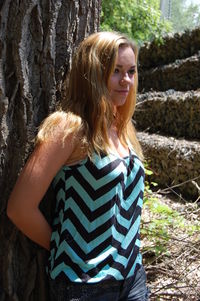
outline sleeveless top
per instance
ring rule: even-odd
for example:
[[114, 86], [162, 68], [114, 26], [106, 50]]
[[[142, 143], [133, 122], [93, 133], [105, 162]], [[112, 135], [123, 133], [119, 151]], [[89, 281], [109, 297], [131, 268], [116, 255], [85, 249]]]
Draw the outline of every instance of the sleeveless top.
[[48, 262], [47, 270], [51, 278], [54, 279], [64, 276], [67, 282], [88, 283], [96, 283], [100, 281], [117, 280], [123, 280], [134, 275], [136, 269], [140, 267], [142, 260], [140, 252], [139, 254], [140, 240], [139, 232], [144, 186], [144, 168], [141, 162], [134, 152], [130, 149], [129, 156], [122, 158], [113, 154], [106, 155], [104, 154], [98, 155], [94, 154], [92, 160], [87, 158], [79, 162], [75, 165], [62, 167], [53, 180], [53, 186], [55, 190], [56, 200], [56, 209], [52, 229], [53, 229], [50, 246], [50, 256]]

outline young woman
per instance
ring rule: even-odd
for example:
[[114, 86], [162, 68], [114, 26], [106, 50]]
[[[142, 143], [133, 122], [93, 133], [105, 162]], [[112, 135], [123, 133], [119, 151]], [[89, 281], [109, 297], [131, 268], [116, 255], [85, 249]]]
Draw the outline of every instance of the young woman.
[[[117, 301], [127, 300], [131, 301], [136, 300], [144, 301], [148, 299], [148, 290], [146, 286], [146, 277], [139, 250], [140, 244], [139, 229], [144, 186], [144, 169], [141, 161], [142, 157], [142, 152], [136, 137], [134, 128], [131, 121], [135, 107], [137, 84], [137, 49], [132, 42], [120, 34], [107, 32], [100, 32], [91, 35], [82, 42], [78, 48], [73, 59], [66, 97], [63, 101], [62, 110], [52, 114], [42, 124], [37, 137], [36, 147], [22, 171], [9, 199], [7, 211], [8, 216], [19, 229], [32, 240], [50, 251], [48, 270], [52, 300]], [[56, 207], [52, 226], [48, 224], [38, 206], [53, 179]]]

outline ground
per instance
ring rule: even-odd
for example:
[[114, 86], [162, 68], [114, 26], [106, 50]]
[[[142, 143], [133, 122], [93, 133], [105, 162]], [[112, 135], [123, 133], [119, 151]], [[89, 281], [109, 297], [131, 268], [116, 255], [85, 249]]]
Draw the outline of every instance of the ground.
[[151, 197], [149, 201], [145, 203], [142, 216], [142, 231], [141, 229], [143, 261], [147, 274], [148, 284], [151, 290], [150, 300], [161, 301], [167, 300], [180, 301], [184, 300], [191, 301], [200, 301], [200, 211], [199, 198], [194, 203], [184, 201], [183, 198], [161, 193], [154, 193]]

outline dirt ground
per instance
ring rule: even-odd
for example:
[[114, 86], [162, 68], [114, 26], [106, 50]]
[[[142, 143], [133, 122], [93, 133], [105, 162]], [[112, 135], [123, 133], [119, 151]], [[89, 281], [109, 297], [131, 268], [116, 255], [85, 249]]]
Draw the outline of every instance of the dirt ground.
[[[191, 301], [200, 301], [200, 233], [199, 229], [194, 231], [187, 231], [187, 229], [192, 229], [196, 225], [200, 226], [200, 204], [198, 199], [195, 203], [185, 202], [182, 198], [173, 196], [166, 194], [156, 193], [155, 197], [164, 204], [178, 212], [181, 218], [183, 218], [178, 227], [176, 221], [174, 220], [167, 230], [169, 234], [169, 238], [167, 241], [161, 236], [157, 238], [161, 246], [165, 247], [166, 251], [161, 252], [158, 256], [152, 247], [152, 250], [146, 249], [147, 245], [149, 247], [155, 246], [155, 241], [152, 237], [152, 240], [147, 236], [142, 237], [142, 246], [143, 262], [145, 266], [147, 274], [147, 281], [151, 291], [150, 300], [155, 301], [162, 301], [167, 300], [180, 301], [184, 300]], [[148, 225], [152, 219], [159, 218], [159, 214], [152, 213], [145, 205], [144, 207], [142, 217], [146, 227], [148, 228]]]

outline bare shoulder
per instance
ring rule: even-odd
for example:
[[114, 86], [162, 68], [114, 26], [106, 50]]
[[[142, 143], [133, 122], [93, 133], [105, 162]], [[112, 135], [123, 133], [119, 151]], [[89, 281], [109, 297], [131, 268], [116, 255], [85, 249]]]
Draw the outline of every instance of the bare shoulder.
[[10, 196], [8, 203], [8, 211], [11, 216], [15, 216], [14, 220], [21, 228], [25, 229], [26, 225], [22, 225], [17, 216], [27, 215], [27, 212], [34, 212], [33, 209], [37, 207], [55, 176], [68, 159], [74, 154], [74, 150], [77, 142], [77, 135], [81, 127], [81, 121], [79, 117], [69, 115], [64, 112], [56, 112], [47, 117], [41, 126], [38, 135], [36, 146], [22, 170]]
[[61, 111], [59, 111], [52, 114], [46, 118], [42, 124], [38, 133], [36, 151], [37, 155], [42, 155], [44, 161], [45, 157], [47, 161], [53, 160], [54, 164], [57, 162], [58, 166], [64, 164], [72, 154], [74, 149], [77, 142], [77, 136], [79, 136], [80, 129], [82, 124], [80, 117], [74, 115], [70, 113], [68, 113]]
[[51, 115], [46, 119], [40, 129], [38, 141], [34, 150], [22, 170], [13, 190], [9, 200], [9, 205], [18, 207], [21, 203], [23, 208], [25, 203], [33, 204], [38, 205], [53, 179], [62, 166], [63, 166], [73, 152], [75, 147], [74, 138], [77, 129], [72, 130], [72, 125], [65, 113], [58, 112]]
[[82, 125], [82, 122], [80, 117], [70, 113], [67, 113], [63, 111], [56, 111], [47, 117], [42, 123], [39, 129], [39, 131], [37, 137], [37, 142], [42, 142], [48, 140], [54, 139], [59, 137], [65, 139], [68, 135], [72, 134], [76, 135], [79, 132]]

